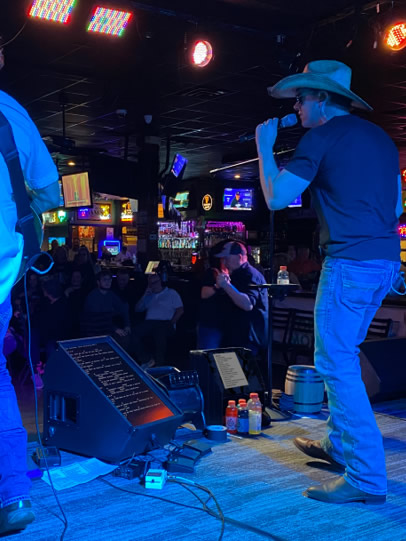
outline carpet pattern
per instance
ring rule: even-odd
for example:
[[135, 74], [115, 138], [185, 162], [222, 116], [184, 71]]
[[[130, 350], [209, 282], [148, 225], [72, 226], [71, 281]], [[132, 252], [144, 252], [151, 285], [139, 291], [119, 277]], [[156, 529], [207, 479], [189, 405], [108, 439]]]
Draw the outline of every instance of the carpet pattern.
[[[316, 439], [322, 436], [326, 413], [309, 418], [294, 418], [287, 422], [275, 423], [260, 436], [252, 439], [230, 438], [229, 442], [213, 447], [213, 453], [203, 458], [197, 466], [195, 474], [178, 474], [209, 488], [215, 495], [226, 518], [224, 541], [272, 539], [291, 541], [367, 541], [406, 541], [406, 424], [403, 419], [376, 413], [377, 421], [382, 432], [386, 451], [389, 491], [387, 503], [381, 506], [367, 506], [361, 503], [341, 505], [325, 504], [303, 497], [302, 492], [310, 485], [330, 480], [337, 474], [323, 467], [323, 463], [310, 460], [299, 452], [292, 443], [293, 437], [302, 436]], [[105, 480], [133, 494], [118, 490], [100, 479], [57, 493], [70, 523], [65, 540], [107, 541], [216, 541], [219, 537], [222, 522], [198, 509], [191, 509], [186, 506], [201, 508], [200, 502], [188, 491], [175, 483], [168, 483], [162, 491], [147, 490], [137, 482], [125, 480], [108, 475]], [[37, 479], [32, 486], [32, 501], [38, 520], [13, 539], [44, 541], [59, 539], [63, 526], [56, 516], [60, 513], [49, 486]], [[81, 458], [63, 452], [63, 465]], [[244, 524], [246, 529], [239, 528], [235, 521]], [[396, 405], [393, 411], [400, 410], [403, 406]], [[205, 500], [207, 495], [200, 493], [200, 497]]]

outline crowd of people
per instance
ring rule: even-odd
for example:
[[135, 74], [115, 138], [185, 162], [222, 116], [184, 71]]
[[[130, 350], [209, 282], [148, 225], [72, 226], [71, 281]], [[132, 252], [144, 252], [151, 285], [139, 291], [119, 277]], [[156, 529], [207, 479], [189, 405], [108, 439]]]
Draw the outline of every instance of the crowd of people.
[[[37, 388], [43, 388], [42, 376], [46, 362], [56, 346], [57, 341], [91, 336], [110, 335], [145, 368], [165, 364], [168, 342], [175, 334], [177, 323], [185, 311], [183, 293], [168, 286], [168, 271], [146, 275], [122, 261], [132, 260], [126, 256], [127, 250], [121, 249], [118, 268], [113, 276], [111, 271], [93, 258], [86, 246], [81, 246], [78, 239], [73, 239], [72, 247], [61, 246], [54, 240], [49, 251], [54, 263], [49, 273], [41, 277], [33, 271], [28, 273], [26, 283], [32, 338], [31, 350]], [[280, 265], [287, 265], [290, 272], [290, 281], [301, 287], [307, 284], [310, 277], [315, 284], [321, 266], [313, 259], [309, 259], [309, 248], [302, 246], [274, 255], [274, 276], [265, 278], [265, 271], [253, 260], [248, 246], [239, 240], [225, 239], [213, 247], [208, 253], [199, 272], [194, 273], [192, 288], [192, 308], [188, 328], [195, 326], [195, 335], [189, 343], [192, 348], [247, 347], [264, 363], [268, 337], [268, 301], [266, 289], [252, 288], [252, 283], [257, 285], [275, 280]], [[24, 288], [22, 281], [12, 289], [13, 316], [8, 329], [5, 351], [7, 357], [14, 351], [24, 359], [28, 358], [27, 313]], [[184, 343], [183, 326], [178, 333], [179, 343]]]

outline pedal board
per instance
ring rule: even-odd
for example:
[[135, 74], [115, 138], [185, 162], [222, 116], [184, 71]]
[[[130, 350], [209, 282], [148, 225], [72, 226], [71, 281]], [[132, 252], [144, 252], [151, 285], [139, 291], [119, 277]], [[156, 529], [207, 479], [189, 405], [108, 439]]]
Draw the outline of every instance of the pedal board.
[[33, 461], [41, 468], [52, 467], [61, 465], [61, 456], [59, 450], [55, 447], [52, 446], [48, 447], [37, 447], [35, 451], [33, 452], [32, 457]]

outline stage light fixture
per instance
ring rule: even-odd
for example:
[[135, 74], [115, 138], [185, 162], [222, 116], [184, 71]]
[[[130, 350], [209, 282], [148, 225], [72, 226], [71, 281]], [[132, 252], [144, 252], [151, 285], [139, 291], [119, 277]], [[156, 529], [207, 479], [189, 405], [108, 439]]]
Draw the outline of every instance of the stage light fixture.
[[87, 29], [90, 32], [94, 32], [121, 37], [132, 16], [132, 12], [126, 12], [97, 6], [93, 13], [92, 18]]
[[385, 34], [384, 42], [391, 50], [396, 51], [402, 50], [406, 45], [406, 22], [401, 21], [389, 26]]
[[67, 24], [70, 20], [71, 13], [77, 0], [34, 0], [29, 11], [29, 16], [46, 20]]
[[192, 51], [191, 60], [192, 58], [192, 64], [196, 67], [204, 67], [209, 64], [213, 57], [213, 51], [212, 46], [209, 41], [203, 40], [198, 40], [194, 45]]

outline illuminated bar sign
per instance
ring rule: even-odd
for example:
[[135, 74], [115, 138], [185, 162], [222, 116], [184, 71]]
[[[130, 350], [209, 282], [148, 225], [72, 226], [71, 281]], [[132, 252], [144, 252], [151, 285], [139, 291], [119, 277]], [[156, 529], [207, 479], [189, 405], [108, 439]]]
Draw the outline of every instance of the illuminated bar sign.
[[401, 172], [401, 184], [402, 190], [406, 190], [406, 169], [402, 169]]
[[403, 238], [405, 238], [406, 236], [406, 224], [399, 224], [398, 229], [399, 235]]
[[132, 222], [133, 218], [133, 214], [130, 201], [127, 202], [122, 204], [121, 211], [121, 221], [126, 222]]
[[111, 221], [111, 203], [101, 204], [96, 202], [92, 208], [85, 207], [83, 208], [79, 208], [78, 211], [77, 216], [79, 220], [100, 221]]

